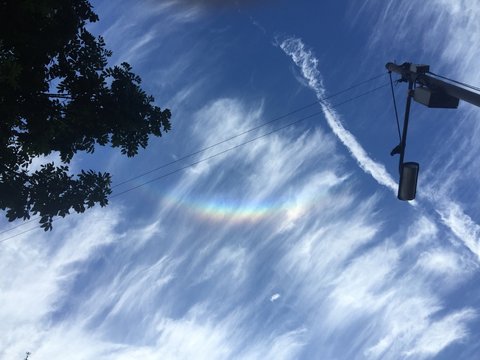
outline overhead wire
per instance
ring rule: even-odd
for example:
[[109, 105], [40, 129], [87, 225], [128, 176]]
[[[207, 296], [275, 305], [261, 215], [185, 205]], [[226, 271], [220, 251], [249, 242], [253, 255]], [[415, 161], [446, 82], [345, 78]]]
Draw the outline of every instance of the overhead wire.
[[[253, 127], [237, 134], [205, 147], [183, 156], [177, 159], [159, 166], [113, 185], [111, 188], [113, 189], [130, 182], [177, 163], [204, 152], [219, 145], [220, 145], [259, 129], [273, 123], [286, 118], [299, 112], [319, 104], [324, 101], [331, 99], [346, 92], [384, 76], [384, 73], [383, 73], [354, 84], [342, 90], [300, 107], [289, 112]], [[0, 231], [0, 235], [11, 231], [17, 228], [25, 225], [36, 220], [40, 219], [40, 215], [27, 220], [6, 230]]]
[[344, 93], [364, 84], [384, 76], [384, 74], [381, 74], [355, 84], [347, 88], [303, 106], [285, 114], [272, 119], [263, 123], [215, 143], [183, 156], [177, 159], [142, 173], [126, 180], [120, 182], [112, 186], [112, 189], [120, 186], [154, 172], [189, 158], [204, 152], [212, 148], [254, 131], [295, 114], [310, 107], [317, 105], [326, 100], [328, 100]]
[[[169, 163], [143, 173], [111, 187], [113, 188], [132, 181], [151, 173], [203, 152], [207, 150], [255, 130], [312, 106], [333, 97], [359, 86], [365, 83], [377, 79], [385, 74], [382, 74], [356, 84], [346, 89], [324, 98], [320, 99], [313, 103], [304, 106], [289, 113], [276, 118], [217, 143], [201, 149]], [[111, 199], [122, 195], [151, 183], [172, 175], [186, 169], [221, 155], [257, 140], [282, 130], [286, 128], [323, 113], [323, 110], [301, 118], [259, 136], [253, 138], [217, 153], [189, 164], [130, 188], [112, 195], [107, 199]], [[388, 83], [374, 88], [336, 104], [328, 106], [322, 103], [326, 108], [333, 109], [379, 90], [389, 85]], [[0, 232], [0, 234], [6, 233], [25, 225], [40, 218], [40, 216], [28, 220], [20, 224]], [[37, 226], [0, 240], [1, 243], [39, 228]]]
[[[248, 144], [277, 132], [306, 120], [323, 113], [323, 110], [316, 112], [275, 129], [246, 141], [202, 159], [199, 160], [160, 176], [149, 180], [143, 183], [110, 196], [109, 199], [119, 196], [141, 187], [169, 176], [198, 164], [206, 161]], [[347, 103], [355, 100], [359, 98], [367, 95], [387, 86], [389, 84], [384, 84], [368, 91], [339, 103], [332, 106], [325, 106], [331, 110]]]

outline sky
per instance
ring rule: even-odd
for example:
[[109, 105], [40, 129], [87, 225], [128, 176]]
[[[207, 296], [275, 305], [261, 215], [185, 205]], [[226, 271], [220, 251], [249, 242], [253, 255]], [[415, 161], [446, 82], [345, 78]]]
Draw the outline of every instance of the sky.
[[[53, 232], [44, 232], [36, 225], [1, 221], [0, 252], [0, 359], [32, 359], [113, 359], [480, 359], [480, 194], [480, 109], [463, 101], [457, 110], [430, 109], [413, 102], [405, 160], [421, 164], [415, 202], [397, 200], [398, 159], [389, 153], [399, 142], [386, 62], [429, 64], [431, 71], [473, 85], [480, 86], [480, 3], [476, 0], [442, 0], [290, 1], [124, 0], [91, 2], [101, 21], [88, 26], [94, 34], [104, 36], [108, 48], [113, 51], [112, 66], [126, 60], [143, 79], [142, 85], [160, 107], [172, 110], [172, 131], [150, 141], [149, 146], [134, 158], [126, 158], [113, 149], [100, 148], [93, 154], [77, 154], [72, 164], [73, 171], [88, 168], [113, 174], [113, 195], [108, 206], [55, 221]], [[404, 114], [406, 83], [394, 85], [399, 114]], [[56, 157], [35, 161], [33, 167]]]

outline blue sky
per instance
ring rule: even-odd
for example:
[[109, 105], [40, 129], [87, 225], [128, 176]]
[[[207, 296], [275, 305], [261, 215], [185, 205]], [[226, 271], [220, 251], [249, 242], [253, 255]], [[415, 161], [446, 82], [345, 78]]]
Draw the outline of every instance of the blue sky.
[[[411, 203], [397, 201], [398, 158], [388, 155], [398, 141], [389, 86], [339, 106], [335, 106], [387, 83], [386, 61], [429, 63], [433, 72], [479, 86], [480, 6], [476, 0], [382, 1], [252, 1], [240, 6], [235, 1], [93, 1], [101, 21], [89, 27], [93, 33], [102, 34], [113, 53], [112, 64], [127, 60], [142, 77], [144, 90], [154, 95], [159, 106], [172, 109], [173, 130], [160, 139], [153, 139], [147, 149], [131, 160], [109, 149], [99, 149], [94, 155], [79, 154], [74, 158], [73, 169], [90, 168], [112, 172], [114, 185], [270, 121], [377, 75], [375, 80], [162, 169], [114, 188], [114, 195], [196, 162], [193, 166], [111, 199], [110, 205], [56, 221], [52, 232], [30, 231], [0, 243], [0, 359], [22, 359], [29, 350], [34, 359], [477, 359], [480, 353], [479, 263], [480, 259], [479, 153], [480, 109], [462, 102], [457, 110], [428, 109], [413, 103], [406, 159], [421, 163], [417, 200]], [[403, 116], [406, 84], [395, 86], [399, 110]], [[34, 227], [31, 223], [3, 234], [3, 239]], [[4, 230], [13, 226], [2, 220]]]

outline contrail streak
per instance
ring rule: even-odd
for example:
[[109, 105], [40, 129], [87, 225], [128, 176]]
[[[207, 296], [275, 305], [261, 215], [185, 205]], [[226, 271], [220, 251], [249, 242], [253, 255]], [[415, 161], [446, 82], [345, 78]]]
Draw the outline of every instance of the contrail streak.
[[325, 97], [325, 90], [322, 77], [318, 69], [318, 61], [310, 50], [306, 49], [301, 39], [289, 38], [279, 44], [280, 48], [289, 56], [300, 69], [304, 77], [308, 82], [309, 86], [315, 93], [320, 102], [324, 114], [328, 124], [333, 132], [337, 137], [345, 146], [364, 172], [369, 174], [380, 184], [385, 186], [390, 189], [396, 194], [397, 190], [397, 184], [382, 164], [376, 162], [368, 156], [366, 152], [356, 139], [343, 125], [338, 114], [332, 109], [329, 103], [321, 99]]

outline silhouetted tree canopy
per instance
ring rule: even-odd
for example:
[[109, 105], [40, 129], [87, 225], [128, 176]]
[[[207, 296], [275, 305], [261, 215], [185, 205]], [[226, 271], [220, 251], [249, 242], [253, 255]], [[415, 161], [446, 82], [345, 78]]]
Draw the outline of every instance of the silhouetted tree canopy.
[[[96, 204], [106, 206], [110, 192], [111, 176], [107, 173], [99, 173], [89, 170], [74, 176], [69, 173], [69, 163], [78, 151], [93, 153], [97, 145], [119, 148], [121, 153], [130, 157], [136, 155], [139, 149], [147, 146], [150, 135], [160, 136], [170, 129], [170, 111], [161, 109], [153, 104], [154, 99], [140, 88], [141, 79], [133, 73], [130, 65], [124, 62], [119, 66], [107, 67], [107, 60], [112, 53], [106, 49], [103, 38], [93, 36], [85, 27], [87, 23], [99, 21], [88, 0], [0, 0], [0, 208], [5, 211], [9, 222], [18, 219], [29, 219], [31, 215], [40, 214], [40, 222], [45, 230], [51, 229], [53, 217], [66, 215], [73, 211], [82, 212]], [[58, 151], [62, 162], [59, 166], [49, 163], [34, 172], [27, 170], [35, 157], [48, 155]]]

